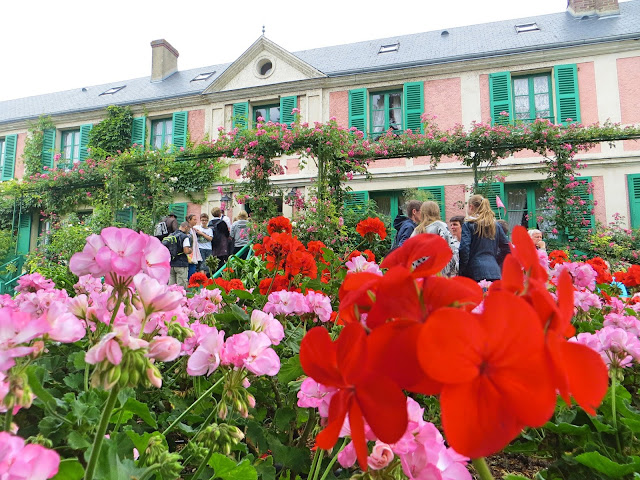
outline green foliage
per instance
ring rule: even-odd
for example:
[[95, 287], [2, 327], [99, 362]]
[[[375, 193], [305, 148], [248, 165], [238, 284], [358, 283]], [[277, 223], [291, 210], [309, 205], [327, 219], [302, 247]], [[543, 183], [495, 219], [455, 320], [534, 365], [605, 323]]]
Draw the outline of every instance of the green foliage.
[[601, 257], [610, 264], [610, 268], [612, 272], [624, 270], [631, 264], [638, 264], [640, 253], [640, 229], [631, 230], [627, 228], [621, 215], [615, 214], [614, 221], [605, 226], [599, 223], [594, 232], [590, 235], [579, 236], [571, 245], [573, 250], [580, 252], [590, 258], [597, 256]]
[[103, 158], [107, 156], [113, 156], [128, 149], [131, 145], [131, 132], [133, 116], [130, 107], [112, 106], [107, 107], [107, 117], [99, 123], [94, 125], [89, 135], [89, 142], [88, 146], [91, 150], [91, 154], [93, 158]]
[[43, 138], [44, 130], [54, 128], [56, 128], [50, 117], [41, 115], [36, 122], [29, 122], [28, 127], [28, 135], [25, 144], [23, 155], [23, 159], [25, 167], [25, 178], [42, 171], [42, 158]]
[[0, 259], [6, 258], [9, 253], [12, 249], [14, 245], [12, 231], [7, 229], [0, 229]]

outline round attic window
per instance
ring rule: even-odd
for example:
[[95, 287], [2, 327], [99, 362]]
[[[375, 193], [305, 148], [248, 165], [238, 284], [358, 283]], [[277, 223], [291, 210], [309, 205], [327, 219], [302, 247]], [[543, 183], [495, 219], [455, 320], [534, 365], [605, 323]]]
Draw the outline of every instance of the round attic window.
[[267, 58], [261, 58], [256, 64], [256, 73], [258, 77], [264, 78], [269, 77], [272, 73], [274, 69], [274, 63], [271, 59]]

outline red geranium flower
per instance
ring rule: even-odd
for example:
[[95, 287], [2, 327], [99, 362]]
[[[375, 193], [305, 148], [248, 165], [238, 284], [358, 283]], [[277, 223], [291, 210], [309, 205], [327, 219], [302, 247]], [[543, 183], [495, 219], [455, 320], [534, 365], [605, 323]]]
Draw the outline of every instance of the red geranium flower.
[[438, 235], [430, 234], [423, 234], [410, 238], [403, 243], [402, 247], [398, 248], [385, 257], [380, 266], [382, 268], [390, 268], [396, 265], [401, 265], [408, 269], [413, 270], [413, 276], [416, 278], [426, 277], [437, 274], [448, 264], [451, 258], [452, 254], [450, 247], [444, 239]]
[[609, 267], [603, 259], [599, 257], [594, 257], [593, 259], [587, 260], [587, 264], [591, 265], [597, 273], [596, 283], [601, 284], [607, 284], [612, 283], [613, 279], [610, 272]]
[[356, 230], [361, 236], [369, 241], [373, 241], [375, 234], [378, 234], [381, 240], [385, 239], [387, 234], [385, 224], [377, 217], [370, 217], [359, 222], [356, 227]]
[[421, 347], [418, 351], [418, 357], [423, 368], [430, 377], [443, 384], [440, 396], [443, 428], [448, 442], [459, 453], [474, 458], [485, 456], [499, 451], [518, 435], [523, 426], [541, 427], [550, 417], [556, 404], [555, 389], [551, 381], [544, 352], [544, 333], [535, 311], [527, 302], [508, 292], [494, 292], [485, 299], [483, 314], [476, 315], [457, 309], [441, 309], [434, 312], [423, 326], [418, 343]]
[[307, 248], [308, 252], [312, 254], [316, 260], [320, 260], [324, 262], [323, 255], [323, 250], [327, 246], [321, 241], [308, 241]]
[[317, 265], [313, 256], [309, 252], [298, 250], [297, 251], [293, 251], [288, 254], [286, 260], [286, 266], [285, 271], [292, 277], [301, 274], [310, 278], [317, 278]]
[[245, 290], [244, 285], [240, 279], [232, 279], [228, 281], [221, 278], [215, 278], [214, 283], [223, 289], [228, 293], [232, 290]]
[[189, 281], [188, 288], [192, 288], [203, 287], [208, 285], [213, 282], [208, 278], [204, 272], [196, 272], [191, 275]]
[[[323, 385], [338, 388], [331, 400], [327, 427], [316, 436], [316, 445], [320, 448], [328, 450], [335, 445], [346, 416], [348, 413], [352, 439], [361, 469], [366, 470], [368, 452], [364, 429], [364, 419], [368, 423], [376, 437], [386, 443], [393, 443], [400, 439], [406, 430], [408, 419], [405, 395], [397, 384], [388, 377], [370, 368], [368, 345], [368, 338], [362, 326], [357, 323], [351, 323], [344, 328], [336, 341], [332, 342], [327, 330], [322, 327], [315, 327], [306, 334], [300, 345], [300, 362], [306, 374]], [[396, 363], [396, 368], [401, 369], [406, 366]]]
[[550, 268], [556, 267], [555, 265], [564, 263], [569, 261], [568, 255], [566, 251], [560, 250], [553, 250], [548, 254]]
[[266, 278], [262, 280], [259, 284], [260, 295], [266, 295], [269, 293], [278, 291], [283, 290], [288, 290], [289, 286], [290, 280], [288, 276], [281, 275], [277, 275], [273, 278]]
[[280, 217], [271, 218], [268, 223], [267, 228], [268, 234], [272, 235], [275, 233], [285, 233], [292, 234], [292, 225], [289, 219], [283, 216], [278, 216]]

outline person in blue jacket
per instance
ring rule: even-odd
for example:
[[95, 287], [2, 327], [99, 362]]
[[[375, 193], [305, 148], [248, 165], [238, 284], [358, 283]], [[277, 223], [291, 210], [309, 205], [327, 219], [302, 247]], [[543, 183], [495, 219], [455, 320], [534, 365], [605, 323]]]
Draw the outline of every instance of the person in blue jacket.
[[468, 215], [463, 225], [459, 250], [459, 274], [477, 281], [485, 280], [494, 281], [501, 278], [501, 263], [510, 251], [509, 242], [502, 228], [498, 225], [488, 200], [480, 195], [472, 195], [468, 202]]
[[409, 238], [410, 238], [415, 228], [421, 220], [420, 213], [422, 202], [416, 200], [412, 200], [406, 203], [405, 210], [408, 216], [400, 214], [394, 219], [393, 225], [397, 232], [396, 236], [392, 245], [391, 251], [392, 251], [401, 246]]

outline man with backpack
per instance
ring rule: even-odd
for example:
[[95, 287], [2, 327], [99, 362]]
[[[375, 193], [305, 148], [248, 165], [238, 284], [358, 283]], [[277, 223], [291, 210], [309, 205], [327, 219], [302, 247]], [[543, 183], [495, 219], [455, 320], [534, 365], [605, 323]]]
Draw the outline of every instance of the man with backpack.
[[173, 212], [169, 212], [167, 216], [162, 219], [155, 227], [154, 231], [154, 235], [158, 240], [163, 241], [165, 237], [175, 232], [178, 228], [177, 216]]
[[190, 226], [188, 222], [183, 222], [176, 231], [164, 238], [162, 242], [169, 250], [171, 256], [170, 267], [169, 285], [176, 284], [182, 286], [186, 289], [188, 284], [188, 275], [189, 261], [187, 257], [192, 251], [191, 243], [189, 234]]

